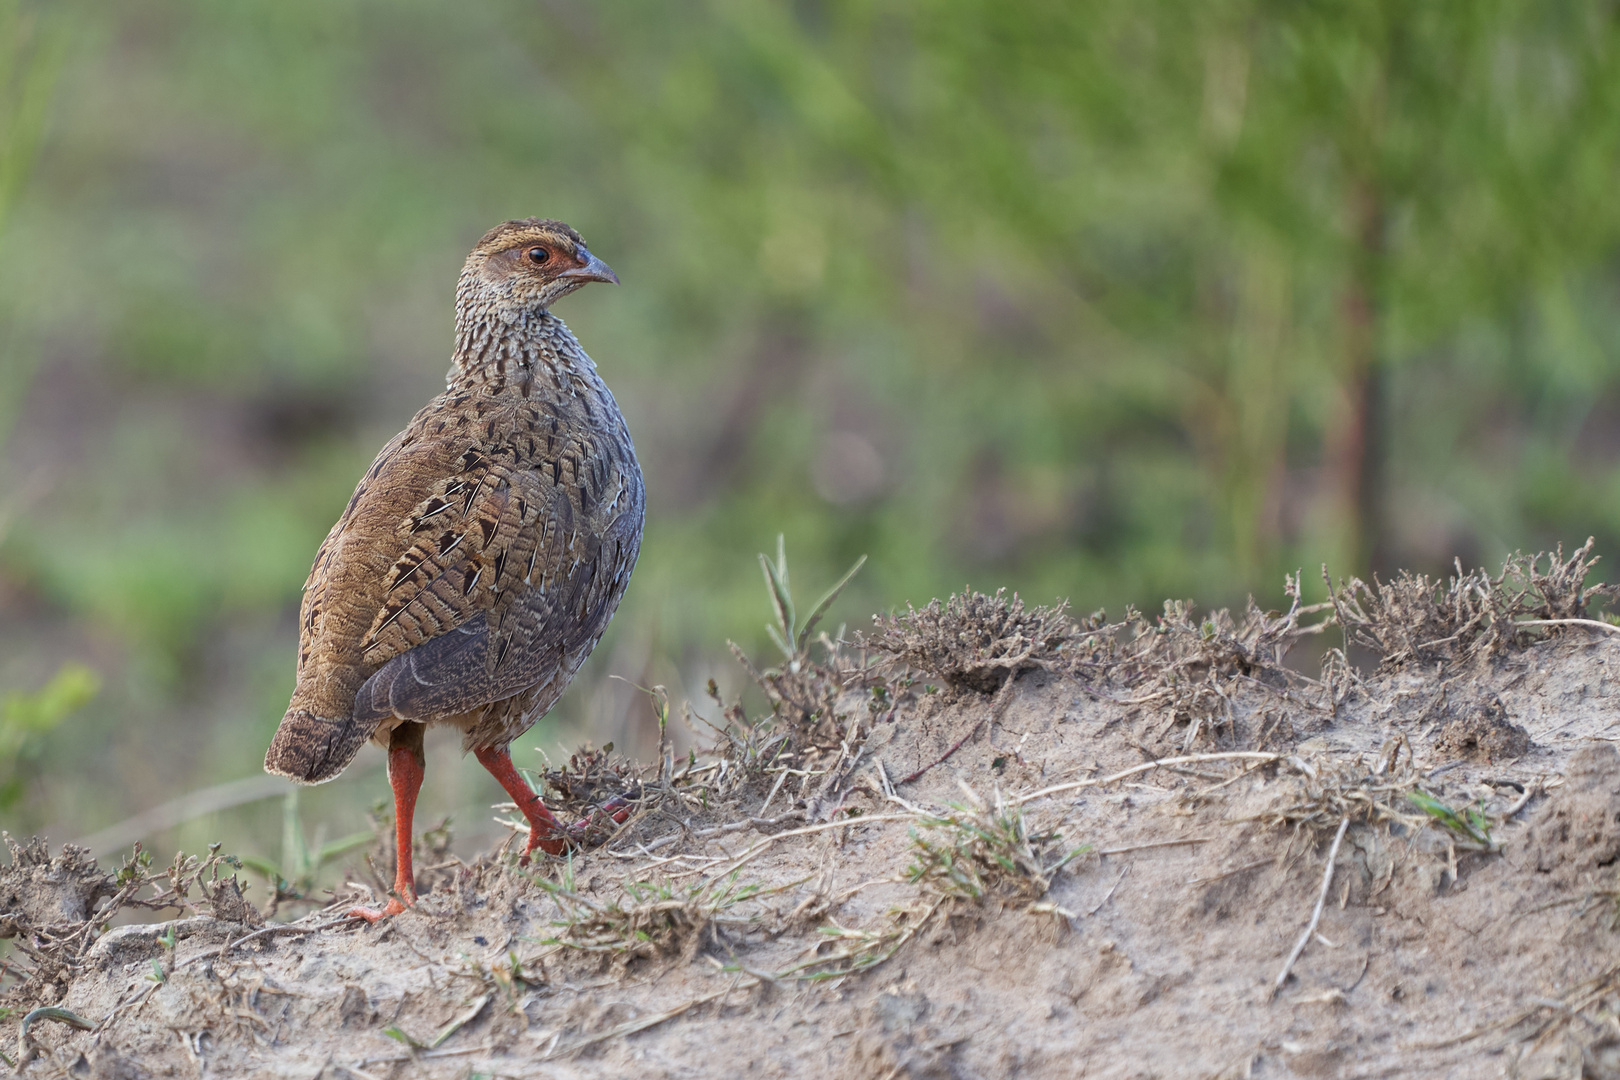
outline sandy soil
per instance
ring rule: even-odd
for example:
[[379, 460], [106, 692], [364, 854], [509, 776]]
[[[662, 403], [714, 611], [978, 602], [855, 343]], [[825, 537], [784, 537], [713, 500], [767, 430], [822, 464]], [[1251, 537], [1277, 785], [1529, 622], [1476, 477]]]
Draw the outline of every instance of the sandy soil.
[[[408, 914], [373, 927], [319, 913], [262, 928], [228, 888], [179, 921], [99, 928], [97, 909], [119, 885], [78, 858], [17, 846], [0, 882], [0, 927], [61, 968], [12, 950], [33, 982], [11, 986], [2, 1047], [16, 1060], [24, 1010], [61, 1004], [95, 1029], [40, 1018], [30, 1027], [26, 1076], [547, 1077], [1603, 1077], [1620, 1076], [1620, 883], [1620, 768], [1611, 677], [1620, 642], [1596, 628], [1567, 627], [1550, 638], [1365, 676], [1331, 665], [1325, 685], [1243, 659], [1130, 670], [1068, 657], [998, 679], [844, 678], [834, 711], [801, 715], [800, 732], [832, 716], [838, 747], [750, 763], [746, 750], [644, 769], [647, 809], [604, 845], [524, 870], [502, 851], [423, 874], [424, 896]], [[1321, 901], [1319, 922], [1279, 987], [1275, 984]], [[1455, 813], [1451, 829], [1407, 795]]]

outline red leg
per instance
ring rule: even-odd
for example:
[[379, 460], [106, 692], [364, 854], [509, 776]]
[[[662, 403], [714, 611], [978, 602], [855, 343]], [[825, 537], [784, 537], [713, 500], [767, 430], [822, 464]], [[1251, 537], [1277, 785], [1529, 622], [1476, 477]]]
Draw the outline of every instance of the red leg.
[[374, 923], [384, 918], [398, 914], [416, 901], [412, 860], [412, 834], [414, 809], [425, 771], [425, 757], [423, 753], [423, 725], [406, 721], [396, 728], [389, 745], [388, 775], [394, 793], [396, 837], [396, 876], [393, 895], [382, 910], [358, 907], [347, 913]]
[[546, 807], [538, 795], [518, 773], [513, 764], [507, 747], [503, 746], [475, 750], [475, 756], [512, 798], [530, 825], [530, 836], [521, 861], [526, 862], [537, 847], [553, 855], [561, 855], [567, 848], [566, 834], [562, 825]]

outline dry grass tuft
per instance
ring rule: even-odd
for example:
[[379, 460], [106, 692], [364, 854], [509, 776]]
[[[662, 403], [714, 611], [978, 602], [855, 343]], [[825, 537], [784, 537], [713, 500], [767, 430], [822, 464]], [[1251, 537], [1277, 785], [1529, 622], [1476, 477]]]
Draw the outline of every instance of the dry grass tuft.
[[1059, 832], [1033, 830], [1021, 806], [1005, 800], [998, 789], [990, 803], [964, 784], [967, 801], [939, 814], [922, 810], [898, 798], [893, 799], [913, 816], [911, 863], [903, 879], [923, 889], [916, 903], [894, 907], [872, 928], [847, 927], [830, 918], [819, 930], [820, 938], [803, 959], [773, 974], [777, 980], [827, 981], [869, 971], [891, 958], [939, 913], [958, 903], [1023, 902], [1033, 910], [1068, 914], [1053, 905], [1037, 905], [1063, 867], [1092, 849], [1088, 846], [1064, 850]]
[[1528, 556], [1518, 552], [1506, 560], [1501, 573], [1494, 577], [1482, 569], [1465, 573], [1459, 560], [1454, 575], [1445, 582], [1402, 570], [1389, 582], [1366, 583], [1356, 577], [1330, 588], [1333, 607], [1350, 643], [1376, 651], [1390, 670], [1416, 663], [1451, 662], [1498, 654], [1506, 648], [1545, 638], [1563, 621], [1589, 619], [1588, 605], [1597, 600], [1610, 601], [1620, 592], [1620, 586], [1585, 584], [1598, 560], [1590, 555], [1594, 542], [1592, 538], [1566, 559], [1561, 548]]
[[1382, 751], [1378, 763], [1369, 769], [1362, 761], [1346, 762], [1292, 758], [1288, 762], [1297, 770], [1278, 801], [1256, 818], [1268, 826], [1287, 826], [1313, 836], [1333, 831], [1343, 819], [1370, 825], [1394, 821], [1413, 831], [1425, 824], [1423, 814], [1416, 812], [1408, 797], [1417, 789], [1421, 777], [1409, 759], [1398, 764], [1403, 742], [1398, 742]]
[[805, 958], [775, 973], [775, 979], [823, 982], [869, 971], [893, 957], [904, 944], [916, 936], [945, 902], [945, 897], [936, 896], [931, 904], [892, 908], [874, 929], [844, 927], [833, 918], [819, 928], [819, 940], [808, 950]]
[[1249, 740], [1239, 738], [1235, 700], [1241, 691], [1261, 690], [1278, 703], [1307, 704], [1295, 692], [1308, 690], [1312, 707], [1331, 712], [1334, 696], [1331, 683], [1308, 679], [1285, 666], [1285, 657], [1302, 638], [1319, 634], [1334, 622], [1331, 615], [1316, 619], [1330, 604], [1303, 605], [1298, 575], [1284, 578], [1290, 605], [1284, 612], [1264, 612], [1250, 599], [1241, 624], [1224, 608], [1199, 619], [1190, 602], [1166, 601], [1162, 615], [1152, 623], [1133, 611], [1116, 631], [1131, 635], [1115, 648], [1104, 672], [1108, 678], [1134, 689], [1130, 704], [1162, 708], [1165, 718], [1160, 735], [1179, 724], [1185, 725], [1179, 748], [1185, 753], [1202, 741], [1263, 744], [1270, 730], [1282, 724], [1284, 716], [1277, 708], [1256, 710], [1259, 724]]
[[1070, 862], [1091, 850], [1089, 845], [1065, 850], [1058, 831], [1032, 832], [1021, 806], [1007, 803], [998, 789], [989, 803], [965, 784], [966, 804], [952, 804], [947, 813], [919, 816], [918, 827], [912, 829], [913, 861], [906, 871], [906, 878], [943, 897], [980, 903], [992, 897], [1035, 901], [1046, 894], [1055, 875]]
[[637, 959], [678, 958], [689, 961], [706, 943], [718, 943], [718, 934], [724, 927], [744, 931], [755, 928], [761, 919], [760, 913], [739, 914], [733, 909], [762, 895], [761, 886], [739, 883], [737, 873], [684, 886], [667, 880], [624, 880], [622, 896], [605, 902], [581, 894], [576, 888], [570, 870], [559, 883], [539, 876], [533, 880], [555, 900], [560, 915], [551, 922], [556, 931], [540, 943], [564, 949], [609, 957], [620, 969]]
[[[841, 646], [827, 638], [815, 644], [823, 651], [819, 660], [808, 650], [774, 667], [759, 668], [732, 642], [732, 653], [766, 695], [771, 707], [770, 736], [780, 735], [794, 750], [817, 752], [835, 750], [851, 737], [852, 725], [860, 724], [861, 716], [844, 701], [846, 693], [860, 673], [844, 670]], [[748, 722], [739, 708], [727, 708], [728, 719], [744, 722], [747, 728], [759, 727], [759, 721]], [[773, 755], [756, 752], [752, 756], [764, 759]], [[768, 737], [758, 746], [766, 746], [772, 740]]]
[[545, 770], [542, 775], [546, 785], [546, 800], [549, 807], [562, 810], [576, 817], [583, 817], [591, 810], [614, 798], [633, 803], [642, 797], [642, 784], [637, 767], [626, 759], [613, 757], [614, 744], [609, 742], [598, 750], [587, 743], [573, 753], [565, 765]]
[[1334, 623], [1331, 616], [1313, 621], [1309, 618], [1329, 609], [1329, 604], [1304, 605], [1298, 575], [1285, 576], [1285, 592], [1291, 604], [1284, 612], [1263, 611], [1250, 599], [1240, 624], [1224, 609], [1198, 619], [1190, 602], [1166, 601], [1162, 615], [1152, 624], [1133, 612], [1126, 622], [1134, 636], [1121, 650], [1111, 671], [1115, 678], [1133, 685], [1209, 670], [1258, 678], [1266, 674], [1293, 675], [1285, 666], [1285, 657], [1302, 638], [1320, 633]]
[[1315, 841], [1345, 821], [1368, 826], [1392, 822], [1411, 834], [1429, 825], [1441, 829], [1455, 848], [1497, 852], [1501, 846], [1490, 834], [1497, 820], [1486, 814], [1482, 806], [1453, 806], [1423, 787], [1423, 774], [1415, 768], [1404, 736], [1385, 745], [1371, 769], [1362, 761], [1331, 761], [1288, 758], [1295, 777], [1278, 801], [1253, 819], [1270, 826], [1287, 826]]
[[953, 595], [942, 604], [937, 598], [921, 610], [908, 606], [904, 613], [875, 617], [876, 633], [862, 637], [860, 645], [886, 658], [886, 667], [911, 669], [938, 678], [950, 686], [990, 694], [1021, 671], [1062, 665], [1063, 653], [1086, 636], [1066, 613], [1066, 602], [1050, 607], [1026, 608], [1021, 598], [1002, 589], [992, 596], [974, 592]]

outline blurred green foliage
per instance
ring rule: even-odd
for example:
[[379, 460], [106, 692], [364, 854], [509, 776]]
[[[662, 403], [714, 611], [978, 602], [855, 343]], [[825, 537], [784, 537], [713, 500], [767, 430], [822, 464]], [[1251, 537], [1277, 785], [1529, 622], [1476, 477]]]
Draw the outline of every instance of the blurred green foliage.
[[59, 27], [41, 19], [40, 11], [17, 0], [0, 1], [0, 228], [30, 171], [41, 137], [47, 106], [63, 55], [65, 40]]
[[643, 685], [738, 684], [720, 645], [760, 622], [753, 556], [785, 531], [801, 576], [827, 581], [867, 554], [836, 619], [975, 585], [1090, 607], [1192, 595], [1209, 604], [1276, 595], [1295, 566], [1440, 568], [1596, 534], [1607, 553], [1620, 533], [1619, 265], [1620, 25], [1605, 2], [1212, 0], [699, 2], [264, 0], [53, 4], [67, 50], [47, 113], [14, 60], [35, 6], [0, 6], [0, 133], [47, 119], [42, 152], [0, 240], [0, 415], [16, 415], [0, 461], [0, 509], [13, 523], [0, 548], [0, 686], [36, 685], [67, 653], [107, 673], [109, 691], [44, 752], [48, 770], [76, 770], [96, 798], [60, 786], [25, 806], [28, 822], [92, 825], [206, 780], [252, 772], [291, 687], [297, 594], [314, 549], [373, 453], [437, 388], [449, 358], [452, 282], [467, 247], [496, 220], [539, 213], [575, 224], [626, 284], [583, 291], [560, 307], [620, 397], [645, 463], [652, 509], [640, 568], [609, 640], [561, 711], [625, 746], [645, 707], [603, 681], [610, 668]]
[[355, 833], [337, 840], [326, 841], [324, 825], [317, 825], [312, 836], [306, 834], [299, 810], [299, 790], [294, 786], [282, 799], [282, 836], [279, 860], [250, 855], [241, 857], [241, 864], [265, 877], [266, 891], [278, 901], [300, 901], [313, 893], [318, 875], [325, 864], [372, 843], [379, 834], [369, 830]]
[[92, 701], [100, 690], [101, 680], [97, 673], [82, 664], [70, 662], [63, 665], [45, 685], [33, 693], [11, 692], [0, 696], [0, 811], [10, 810], [18, 803], [26, 789], [25, 767], [37, 756], [42, 738], [70, 715]]

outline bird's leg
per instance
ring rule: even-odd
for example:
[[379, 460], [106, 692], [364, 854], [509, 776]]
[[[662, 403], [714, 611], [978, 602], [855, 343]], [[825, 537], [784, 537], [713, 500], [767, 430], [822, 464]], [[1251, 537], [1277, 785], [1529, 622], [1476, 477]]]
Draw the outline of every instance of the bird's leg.
[[416, 900], [412, 859], [413, 825], [414, 809], [425, 771], [423, 740], [425, 725], [407, 720], [393, 730], [388, 753], [388, 776], [394, 793], [396, 841], [396, 875], [393, 894], [382, 910], [358, 907], [347, 913], [374, 923], [384, 918], [401, 913]]
[[623, 796], [616, 796], [582, 820], [569, 827], [563, 826], [517, 771], [511, 760], [508, 747], [475, 749], [475, 757], [497, 780], [512, 798], [529, 823], [530, 837], [520, 862], [527, 863], [533, 850], [539, 848], [554, 856], [563, 854], [569, 842], [582, 840], [589, 826], [601, 814], [616, 823], [624, 823], [632, 810]]
[[515, 769], [507, 746], [475, 749], [475, 757], [509, 794], [530, 825], [530, 836], [521, 861], [526, 862], [537, 847], [552, 855], [560, 855], [566, 850], [566, 834], [562, 825], [546, 807], [538, 795]]

